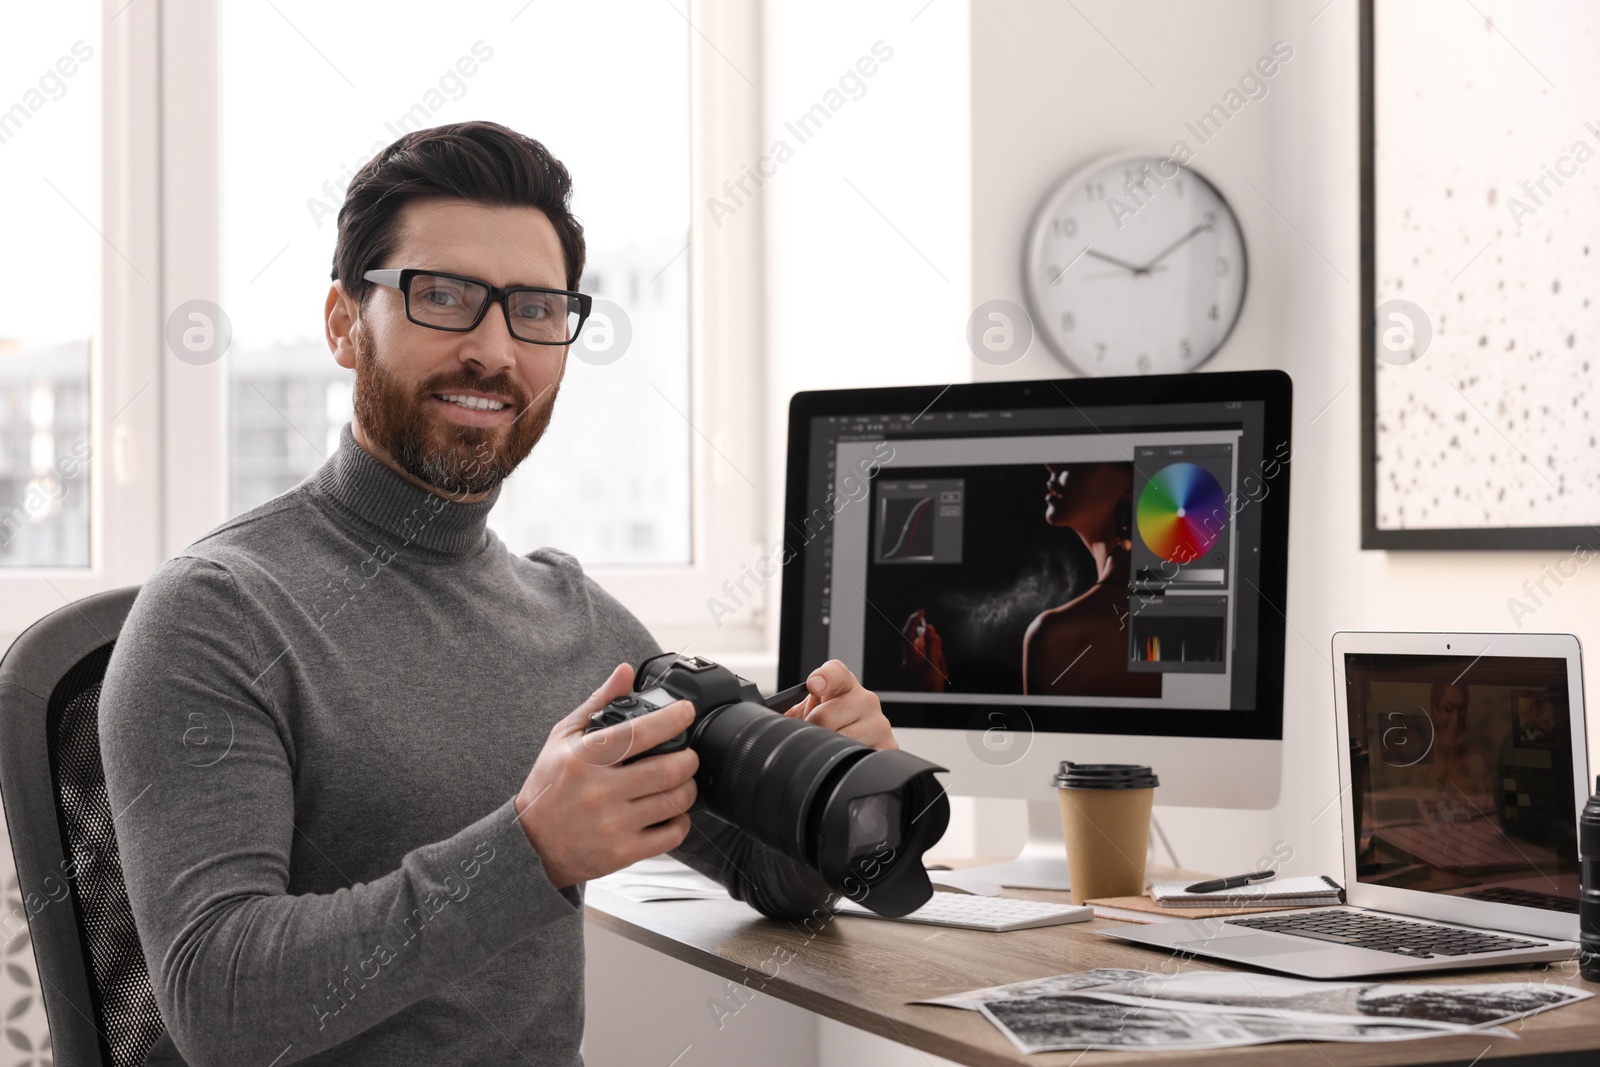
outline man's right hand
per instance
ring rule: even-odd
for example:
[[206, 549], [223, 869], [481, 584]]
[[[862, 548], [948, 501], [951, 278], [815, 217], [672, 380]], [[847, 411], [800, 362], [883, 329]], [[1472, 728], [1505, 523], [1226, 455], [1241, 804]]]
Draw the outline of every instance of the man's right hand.
[[634, 669], [625, 662], [581, 705], [553, 727], [516, 799], [515, 811], [552, 884], [559, 889], [607, 874], [679, 846], [691, 827], [687, 812], [695, 800], [698, 757], [692, 749], [650, 757], [624, 766], [621, 761], [680, 734], [694, 722], [693, 704], [683, 699], [636, 719], [589, 734], [583, 733], [592, 714], [631, 690]]

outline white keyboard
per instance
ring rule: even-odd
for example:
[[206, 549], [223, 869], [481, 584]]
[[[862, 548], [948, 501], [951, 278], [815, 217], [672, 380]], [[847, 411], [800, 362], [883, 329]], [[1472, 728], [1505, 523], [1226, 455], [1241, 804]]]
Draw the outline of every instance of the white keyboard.
[[906, 916], [892, 917], [880, 915], [847, 898], [841, 898], [835, 908], [839, 914], [956, 928], [1000, 932], [1020, 930], [1084, 921], [1093, 918], [1092, 907], [1012, 898], [936, 891], [925, 905]]

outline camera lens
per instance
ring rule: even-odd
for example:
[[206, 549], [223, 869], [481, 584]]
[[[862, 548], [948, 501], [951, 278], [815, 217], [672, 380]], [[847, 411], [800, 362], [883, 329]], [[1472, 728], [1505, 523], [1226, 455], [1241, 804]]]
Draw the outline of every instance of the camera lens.
[[849, 803], [848, 855], [852, 862], [870, 853], [885, 848], [897, 848], [901, 842], [900, 824], [901, 818], [901, 805], [898, 797], [888, 792], [852, 799]]
[[932, 773], [945, 769], [897, 749], [879, 751], [827, 728], [779, 714], [751, 701], [738, 701], [715, 708], [699, 719], [688, 740], [701, 759], [696, 777], [699, 804], [764, 843], [819, 871], [830, 886], [882, 915], [904, 915], [925, 903], [933, 893], [920, 856], [942, 836], [949, 819], [949, 803]]

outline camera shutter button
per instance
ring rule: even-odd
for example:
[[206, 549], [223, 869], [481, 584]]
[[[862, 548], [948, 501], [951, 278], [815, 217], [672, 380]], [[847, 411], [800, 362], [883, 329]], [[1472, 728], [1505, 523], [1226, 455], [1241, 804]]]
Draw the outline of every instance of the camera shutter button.
[[639, 702], [637, 698], [630, 695], [626, 695], [616, 699], [612, 702], [612, 706], [618, 708], [633, 708], [639, 706]]

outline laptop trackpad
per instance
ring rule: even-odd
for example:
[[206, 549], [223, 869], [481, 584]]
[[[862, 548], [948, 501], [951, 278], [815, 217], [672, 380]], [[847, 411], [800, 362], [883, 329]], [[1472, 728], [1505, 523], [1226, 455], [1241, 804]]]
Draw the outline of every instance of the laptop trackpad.
[[1175, 943], [1169, 947], [1201, 955], [1221, 952], [1248, 958], [1300, 952], [1306, 951], [1307, 946], [1292, 938], [1283, 938], [1260, 934], [1251, 934], [1242, 936], [1210, 939]]

